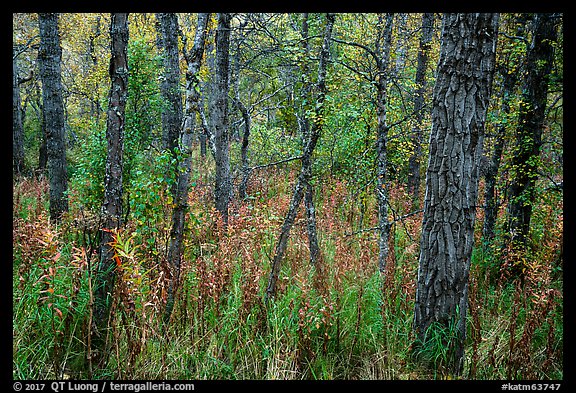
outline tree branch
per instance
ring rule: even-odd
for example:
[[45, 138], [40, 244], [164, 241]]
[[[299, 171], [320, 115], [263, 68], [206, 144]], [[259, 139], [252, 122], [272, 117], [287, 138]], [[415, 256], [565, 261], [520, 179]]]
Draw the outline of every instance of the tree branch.
[[[399, 221], [402, 221], [407, 218], [420, 213], [423, 212], [423, 208], [418, 210], [414, 211], [405, 215], [398, 217], [388, 223], [387, 225], [390, 226], [395, 223]], [[347, 237], [355, 235], [360, 233], [379, 230], [382, 228], [379, 226], [375, 226], [377, 227], [366, 228], [355, 231], [350, 233], [351, 232], [346, 232], [345, 235]], [[408, 235], [411, 239], [413, 242], [413, 240], [408, 232], [409, 231], [406, 231]], [[394, 213], [393, 209], [392, 210]]]
[[249, 168], [250, 171], [252, 171], [256, 169], [266, 168], [267, 167], [276, 165], [288, 162], [297, 160], [302, 159], [302, 156], [298, 156], [296, 157], [292, 157], [275, 162], [267, 164], [254, 166], [254, 167]]
[[370, 48], [364, 45], [354, 42], [346, 41], [334, 38], [332, 38], [333, 41], [339, 43], [360, 48], [364, 50], [369, 54], [370, 54], [377, 64], [378, 64], [379, 60], [379, 58], [377, 54]]

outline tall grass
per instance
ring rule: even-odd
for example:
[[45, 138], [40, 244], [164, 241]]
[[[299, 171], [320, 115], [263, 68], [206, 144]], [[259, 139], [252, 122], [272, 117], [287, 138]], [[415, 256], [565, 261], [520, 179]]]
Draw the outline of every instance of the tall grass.
[[[162, 379], [413, 379], [452, 378], [440, 368], [426, 368], [412, 352], [413, 335], [412, 327], [421, 215], [415, 215], [393, 225], [386, 275], [378, 273], [376, 233], [356, 232], [363, 209], [352, 198], [347, 182], [328, 180], [317, 189], [317, 212], [321, 257], [318, 265], [310, 266], [303, 212], [297, 217], [280, 273], [276, 298], [266, 306], [262, 301], [278, 232], [289, 204], [292, 173], [271, 169], [253, 176], [249, 189], [250, 199], [233, 205], [227, 229], [222, 225], [212, 205], [210, 187], [200, 182], [189, 193], [190, 210], [182, 268], [182, 279], [169, 327], [163, 327], [161, 317], [166, 295], [165, 237], [161, 229], [154, 241], [148, 241], [133, 221], [117, 234], [115, 244], [118, 260], [118, 272], [108, 340], [109, 360], [105, 369], [95, 369], [88, 358], [91, 317], [91, 293], [94, 248], [85, 242], [88, 226], [78, 224], [86, 217], [74, 204], [60, 226], [52, 226], [47, 218], [46, 184], [28, 180], [14, 184], [13, 225], [13, 376], [18, 379], [69, 378]], [[543, 245], [525, 262], [531, 268], [524, 284], [492, 276], [499, 272], [494, 254], [476, 248], [471, 274], [465, 369], [462, 379], [562, 379], [563, 334], [562, 279], [552, 260], [559, 245], [546, 232], [561, 230], [561, 223], [550, 217], [542, 223]], [[409, 198], [399, 186], [391, 193], [392, 205], [397, 216], [408, 213]], [[444, 348], [438, 346], [427, 358], [440, 361]], [[375, 226], [368, 214], [362, 225]]]

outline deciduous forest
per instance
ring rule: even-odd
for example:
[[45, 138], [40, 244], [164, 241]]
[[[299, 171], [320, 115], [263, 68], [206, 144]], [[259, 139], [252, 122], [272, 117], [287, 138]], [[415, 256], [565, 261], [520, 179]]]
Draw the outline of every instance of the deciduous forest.
[[563, 190], [563, 13], [287, 13], [13, 13], [13, 157], [12, 374], [15, 380], [67, 379], [180, 380], [564, 380]]

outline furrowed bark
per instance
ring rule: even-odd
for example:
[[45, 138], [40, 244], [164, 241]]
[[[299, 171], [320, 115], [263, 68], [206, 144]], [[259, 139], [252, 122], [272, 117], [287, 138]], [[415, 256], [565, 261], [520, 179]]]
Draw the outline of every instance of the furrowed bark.
[[442, 42], [433, 99], [432, 128], [430, 139], [430, 152], [427, 173], [415, 307], [414, 327], [417, 339], [415, 348], [427, 348], [434, 343], [429, 340], [431, 335], [441, 338], [443, 350], [448, 350], [447, 368], [456, 374], [460, 374], [463, 368], [469, 271], [471, 255], [474, 242], [474, 229], [480, 161], [483, 143], [485, 123], [494, 69], [496, 39], [498, 32], [498, 14], [445, 14], [443, 18]]

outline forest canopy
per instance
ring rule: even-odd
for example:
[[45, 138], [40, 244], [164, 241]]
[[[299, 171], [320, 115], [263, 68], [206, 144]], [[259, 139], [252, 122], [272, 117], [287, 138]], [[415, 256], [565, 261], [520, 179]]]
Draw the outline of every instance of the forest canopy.
[[563, 380], [563, 13], [13, 13], [13, 379], [454, 379]]

